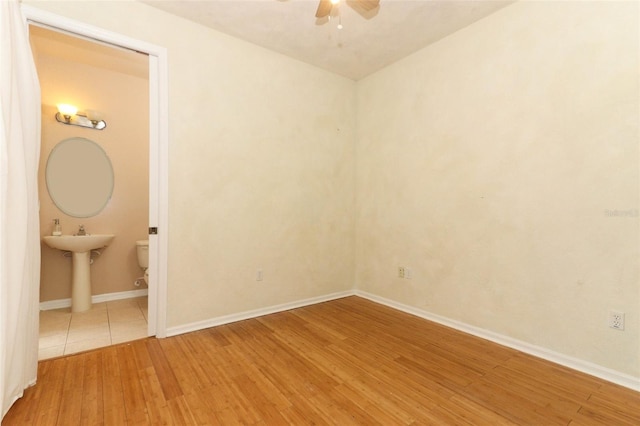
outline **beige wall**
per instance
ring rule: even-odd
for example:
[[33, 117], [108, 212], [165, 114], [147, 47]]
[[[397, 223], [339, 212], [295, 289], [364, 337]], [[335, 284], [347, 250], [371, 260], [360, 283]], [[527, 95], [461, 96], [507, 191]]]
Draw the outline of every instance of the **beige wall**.
[[[148, 80], [39, 53], [36, 60], [42, 93], [42, 141], [39, 177], [40, 221], [42, 235], [51, 235], [53, 219], [59, 217], [64, 235], [76, 233], [80, 224], [84, 225], [88, 233], [113, 233], [116, 237], [108, 248], [104, 249], [91, 266], [92, 290], [93, 295], [135, 290], [134, 281], [143, 274], [137, 263], [135, 240], [146, 239], [148, 224], [149, 162]], [[110, 158], [115, 176], [114, 191], [111, 199], [103, 211], [91, 218], [75, 218], [62, 213], [53, 202], [48, 193], [45, 180], [45, 170], [48, 156], [57, 143], [70, 137], [83, 137], [94, 141], [102, 147]], [[71, 297], [71, 258], [62, 256], [62, 252], [42, 244], [41, 290], [40, 301], [49, 301]], [[62, 102], [71, 103], [79, 107], [93, 109], [102, 112], [108, 127], [101, 131], [60, 124], [55, 120], [56, 104]]]
[[[638, 218], [605, 216], [605, 210], [638, 209], [638, 82], [637, 9], [631, 3], [516, 3], [357, 84], [137, 3], [98, 2], [91, 8], [79, 8], [70, 2], [26, 2], [99, 27], [167, 47], [169, 56], [170, 142], [168, 326], [174, 326], [353, 288], [355, 279], [359, 289], [639, 377]], [[609, 308], [627, 312], [627, 331], [609, 330], [606, 319]], [[413, 280], [396, 279], [399, 265], [413, 268]], [[264, 282], [254, 281], [257, 268], [264, 269]]]
[[[638, 377], [640, 373], [640, 289], [638, 281], [638, 131], [639, 93], [638, 4], [619, 2], [518, 2], [358, 83], [357, 288], [421, 309]], [[608, 329], [607, 318], [610, 309], [626, 312], [626, 331]], [[398, 265], [412, 268], [412, 280], [397, 278]], [[611, 217], [606, 211], [631, 211], [632, 217]]]
[[[352, 81], [190, 23], [166, 16], [173, 37], [158, 42], [169, 47], [170, 105], [172, 120], [170, 124], [169, 289], [169, 325], [177, 325], [328, 294], [353, 288], [354, 139], [355, 115]], [[256, 281], [257, 269], [263, 269], [264, 281]]]

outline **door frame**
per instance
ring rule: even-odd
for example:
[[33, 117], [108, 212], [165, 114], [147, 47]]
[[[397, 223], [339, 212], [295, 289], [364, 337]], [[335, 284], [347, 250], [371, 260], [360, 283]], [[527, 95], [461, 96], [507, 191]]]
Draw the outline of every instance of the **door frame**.
[[166, 48], [152, 44], [48, 12], [22, 3], [22, 10], [27, 23], [42, 26], [74, 36], [104, 43], [144, 53], [149, 55], [149, 227], [157, 228], [158, 233], [149, 235], [149, 279], [148, 302], [148, 336], [166, 337], [167, 323], [167, 266], [168, 244], [168, 80], [167, 75], [168, 65]]

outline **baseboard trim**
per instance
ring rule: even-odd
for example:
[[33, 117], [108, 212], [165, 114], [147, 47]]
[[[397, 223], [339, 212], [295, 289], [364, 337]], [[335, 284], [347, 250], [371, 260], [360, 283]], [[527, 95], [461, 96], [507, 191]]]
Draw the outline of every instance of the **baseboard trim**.
[[[136, 290], [101, 294], [92, 296], [92, 303], [99, 303], [145, 296], [148, 294], [148, 289], [140, 289]], [[40, 310], [50, 310], [71, 307], [71, 298], [66, 299], [62, 299], [40, 302], [39, 306]]]
[[244, 312], [217, 317], [206, 320], [191, 323], [179, 326], [167, 328], [167, 337], [173, 336], [195, 331], [244, 320], [293, 309], [342, 298], [355, 295], [353, 290], [348, 291], [335, 293], [327, 295], [286, 303]]
[[640, 392], [640, 378], [616, 371], [602, 366], [569, 356], [538, 346], [487, 330], [444, 317], [373, 294], [364, 291], [354, 290], [355, 295], [372, 301], [443, 325], [493, 342], [546, 360], [599, 378]]

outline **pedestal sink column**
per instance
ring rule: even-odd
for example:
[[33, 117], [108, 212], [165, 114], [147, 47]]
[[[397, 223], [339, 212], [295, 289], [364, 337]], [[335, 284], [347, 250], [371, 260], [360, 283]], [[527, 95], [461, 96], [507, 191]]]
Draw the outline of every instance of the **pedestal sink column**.
[[89, 310], [92, 306], [91, 295], [90, 264], [90, 251], [88, 252], [73, 252], [72, 255], [73, 266], [72, 271], [72, 312], [81, 312]]

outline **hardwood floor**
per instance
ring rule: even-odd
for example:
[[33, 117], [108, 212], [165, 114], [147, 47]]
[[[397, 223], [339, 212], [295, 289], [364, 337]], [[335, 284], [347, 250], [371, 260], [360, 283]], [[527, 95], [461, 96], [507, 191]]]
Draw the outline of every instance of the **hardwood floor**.
[[311, 424], [366, 425], [470, 424], [477, 425], [640, 425], [640, 397], [639, 393], [430, 322], [357, 297], [342, 299], [164, 339], [147, 339], [40, 362], [37, 385], [27, 390], [24, 397], [16, 402], [1, 424], [6, 425], [139, 425], [156, 424], [195, 425], [307, 425]]

